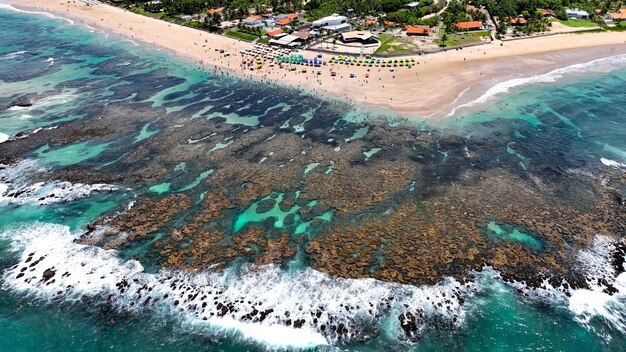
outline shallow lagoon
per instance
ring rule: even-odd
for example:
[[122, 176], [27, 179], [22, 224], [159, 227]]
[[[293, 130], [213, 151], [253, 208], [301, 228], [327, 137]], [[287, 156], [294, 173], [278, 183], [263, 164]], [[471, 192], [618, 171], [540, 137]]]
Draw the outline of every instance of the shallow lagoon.
[[[24, 121], [16, 111], [0, 112], [0, 132], [12, 135], [73, 120], [132, 115], [138, 122], [93, 133], [96, 140], [41, 146], [27, 152], [61, 172], [54, 177], [80, 177], [80, 168], [96, 165], [112, 172], [128, 169], [135, 173], [117, 180], [139, 187], [128, 193], [96, 194], [54, 205], [0, 203], [2, 215], [2, 265], [5, 270], [20, 261], [14, 249], [21, 226], [38, 226], [42, 223], [64, 224], [76, 236], [99, 216], [132, 208], [136, 200], [180, 192], [194, 195], [194, 199], [211, 199], [211, 181], [228, 182], [224, 163], [207, 164], [188, 157], [198, 148], [213, 161], [230, 152], [255, 165], [272, 165], [276, 170], [292, 168], [300, 183], [293, 205], [280, 207], [284, 192], [258, 192], [260, 196], [234, 207], [222, 224], [209, 226], [229, 228], [236, 235], [245, 229], [286, 230], [312, 241], [339, 223], [352, 222], [359, 224], [395, 208], [409, 196], [424, 200], [439, 194], [437, 188], [448, 183], [458, 186], [463, 170], [485, 171], [503, 168], [539, 184], [567, 176], [569, 188], [561, 189], [560, 199], [583, 199], [577, 206], [584, 208], [593, 190], [586, 184], [577, 185], [575, 178], [588, 173], [600, 175], [616, 171], [599, 163], [602, 157], [626, 164], [626, 141], [622, 128], [626, 112], [620, 103], [626, 72], [585, 76], [574, 82], [526, 87], [461, 120], [451, 119], [435, 127], [421, 121], [409, 123], [408, 130], [419, 129], [427, 146], [418, 150], [410, 160], [428, 169], [397, 188], [403, 190], [382, 205], [346, 219], [334, 208], [320, 210], [315, 227], [296, 214], [303, 208], [314, 208], [320, 201], [307, 194], [307, 180], [347, 172], [341, 156], [350, 159], [349, 177], [358, 182], [360, 162], [376, 165], [402, 155], [380, 148], [375, 142], [393, 136], [395, 130], [384, 133], [379, 125], [368, 121], [386, 121], [387, 117], [304, 96], [298, 106], [284, 103], [300, 93], [281, 89], [286, 98], [266, 96], [275, 89], [211, 74], [143, 48], [113, 40], [102, 46], [99, 36], [61, 22], [2, 11], [0, 15], [0, 30], [7, 39], [3, 52], [33, 51], [25, 56], [3, 57], [5, 70], [0, 70], [2, 104], [8, 104], [19, 94], [31, 94], [35, 102], [51, 102]], [[332, 344], [355, 350], [435, 350], [534, 349], [577, 350], [582, 344], [590, 350], [623, 350], [625, 341], [619, 326], [597, 314], [585, 322], [569, 310], [566, 302], [533, 300], [501, 282], [497, 275], [487, 270], [476, 280], [479, 290], [467, 296], [466, 319], [456, 327], [445, 320], [430, 324], [419, 340], [403, 340], [397, 316], [403, 309], [395, 306], [376, 319], [368, 320], [366, 312], [350, 321], [363, 331], [356, 339], [330, 340]], [[99, 349], [169, 350], [173, 349], [262, 350], [273, 342], [260, 341], [240, 327], [207, 325], [164, 308], [118, 311], [96, 297], [79, 301], [40, 298], [28, 294], [46, 288], [35, 286], [24, 292], [4, 286], [0, 306], [0, 347], [28, 350], [44, 347], [48, 350]], [[124, 256], [141, 260], [155, 272], [160, 259], [154, 247], [167, 236], [154, 234], [123, 247]], [[541, 243], [529, 232], [496, 220], [486, 226], [498, 240], [517, 242], [536, 250]], [[253, 137], [259, 144], [274, 143], [295, 133], [297, 139], [310, 138], [312, 143], [290, 155], [285, 144], [271, 145], [273, 155], [242, 142], [262, 126], [275, 126], [276, 131]], [[159, 151], [158, 144], [167, 145], [177, 129], [189, 131], [201, 126], [201, 121], [223, 121], [214, 133], [199, 135], [190, 132], [171, 154]], [[310, 264], [303, 243], [298, 243], [285, 275], [297, 275]], [[388, 258], [389, 243], [382, 241], [375, 254], [376, 264], [368, 268], [374, 273]], [[316, 153], [329, 138], [315, 129], [335, 134], [328, 150], [340, 155], [327, 162], [324, 156]], [[241, 175], [251, 175], [243, 186], [254, 188], [255, 171], [241, 164]], [[329, 291], [312, 291], [320, 294], [320, 303], [330, 306], [341, 296], [322, 296]], [[69, 89], [81, 91], [70, 101], [56, 98]], [[276, 204], [266, 211], [258, 212], [259, 203], [272, 198]], [[246, 255], [233, 260], [231, 268], [245, 267]], [[28, 30], [17, 33], [11, 23], [22, 20]], [[183, 212], [171, 221], [185, 224], [190, 216]], [[159, 167], [140, 168], [152, 159], [157, 157]], [[133, 83], [152, 82], [139, 93]], [[367, 249], [365, 244], [354, 251], [356, 258]], [[368, 288], [373, 292], [387, 286], [377, 283]], [[249, 291], [259, 290], [257, 281], [250, 281]], [[621, 317], [619, 309], [609, 311], [612, 317]], [[106, 141], [108, 133], [118, 136], [116, 141]], [[196, 121], [191, 128], [181, 115]], [[247, 243], [254, 252], [263, 245]], [[45, 172], [31, 175], [46, 180]], [[395, 163], [379, 168], [392, 171]], [[163, 115], [172, 119], [172, 123], [161, 121]], [[10, 67], [21, 67], [18, 75]], [[154, 109], [166, 108], [166, 115]], [[124, 159], [132, 151], [132, 161]], [[53, 320], [58, 324], [41, 324]]]

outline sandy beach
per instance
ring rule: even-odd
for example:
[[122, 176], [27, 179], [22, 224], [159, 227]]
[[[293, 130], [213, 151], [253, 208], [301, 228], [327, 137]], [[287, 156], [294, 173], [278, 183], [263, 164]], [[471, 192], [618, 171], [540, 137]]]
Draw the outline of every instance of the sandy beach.
[[[266, 66], [261, 70], [249, 71], [241, 67], [242, 56], [239, 51], [251, 47], [249, 43], [139, 15], [107, 5], [87, 6], [81, 1], [35, 0], [13, 0], [14, 6], [46, 12], [74, 20], [77, 25], [84, 25], [158, 47], [169, 51], [212, 69], [226, 70], [239, 75], [270, 82], [294, 86], [310, 92], [321, 93], [357, 104], [386, 108], [406, 115], [438, 117], [447, 115], [455, 106], [476, 99], [497, 83], [516, 78], [528, 77], [546, 73], [558, 68], [615, 55], [626, 54], [626, 32], [591, 33], [583, 34], [565, 34], [505, 42], [495, 41], [490, 44], [415, 57], [418, 64], [411, 68], [398, 68], [392, 73], [389, 68], [369, 68], [331, 64], [305, 73]], [[311, 58], [318, 53], [303, 51], [303, 56]], [[233, 54], [225, 58], [216, 48]], [[331, 77], [331, 70], [337, 72], [337, 76]], [[356, 78], [349, 78], [350, 73], [356, 73]], [[314, 74], [321, 69], [321, 75]]]

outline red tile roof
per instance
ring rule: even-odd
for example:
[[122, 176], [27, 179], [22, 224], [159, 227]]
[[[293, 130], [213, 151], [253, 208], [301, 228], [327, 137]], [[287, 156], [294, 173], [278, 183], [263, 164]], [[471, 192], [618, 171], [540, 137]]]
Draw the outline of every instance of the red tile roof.
[[272, 31], [271, 31], [266, 34], [269, 36], [276, 36], [276, 35], [284, 33], [284, 30], [282, 29], [277, 29]]
[[298, 14], [294, 13], [290, 14], [288, 14], [286, 18], [283, 19], [276, 22], [277, 25], [287, 25], [297, 18], [298, 18]]
[[610, 13], [610, 16], [614, 19], [626, 19], [626, 9], [624, 8], [623, 8], [618, 11], [619, 12], [614, 13]]
[[513, 25], [523, 25], [527, 24], [527, 20], [522, 17], [517, 17], [519, 18], [514, 18], [510, 19], [510, 24]]
[[387, 26], [396, 26], [397, 24], [397, 23], [390, 21], [384, 21], [384, 24]]
[[461, 22], [455, 23], [455, 25], [457, 28], [462, 30], [467, 29], [478, 29], [483, 28], [483, 24], [481, 22], [477, 21], [471, 21], [467, 22]]
[[215, 13], [221, 13], [224, 9], [224, 7], [220, 7], [218, 8], [213, 8], [208, 10], [208, 13], [212, 14]]
[[550, 10], [544, 9], [540, 9], [541, 13], [542, 11], [543, 16], [552, 16], [553, 14], [554, 13]]
[[428, 26], [407, 26], [405, 30], [407, 35], [428, 35], [430, 32], [430, 27]]

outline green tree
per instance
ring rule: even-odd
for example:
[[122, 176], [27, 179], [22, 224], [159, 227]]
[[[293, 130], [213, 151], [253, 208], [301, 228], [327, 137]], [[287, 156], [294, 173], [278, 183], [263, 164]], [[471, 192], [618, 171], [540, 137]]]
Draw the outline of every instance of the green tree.
[[447, 33], [445, 33], [441, 36], [440, 41], [440, 45], [441, 47], [445, 47], [446, 45], [446, 41], [448, 40], [448, 36]]

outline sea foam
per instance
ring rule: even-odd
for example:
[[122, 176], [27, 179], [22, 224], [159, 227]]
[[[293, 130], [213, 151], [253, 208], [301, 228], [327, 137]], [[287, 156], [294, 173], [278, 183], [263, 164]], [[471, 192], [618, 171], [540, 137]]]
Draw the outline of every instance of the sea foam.
[[73, 20], [42, 11], [29, 11], [17, 8], [9, 4], [0, 3], [0, 9], [5, 10], [21, 13], [42, 15], [51, 18], [56, 19], [60, 19], [65, 21], [72, 25], [75, 24]]
[[[579, 256], [580, 265], [586, 270], [589, 289], [578, 289], [572, 291], [569, 308], [576, 315], [576, 320], [583, 324], [588, 324], [594, 318], [600, 318], [607, 322], [622, 333], [626, 333], [626, 274], [622, 263], [620, 268], [615, 267], [616, 252], [622, 259], [624, 254], [623, 243], [605, 236], [597, 236], [592, 247], [580, 251]], [[620, 250], [617, 245], [623, 245]]]
[[584, 63], [576, 64], [556, 69], [547, 73], [534, 76], [517, 78], [498, 83], [491, 87], [486, 92], [476, 99], [471, 101], [454, 107], [446, 117], [452, 116], [464, 109], [487, 103], [498, 95], [508, 93], [512, 88], [529, 85], [543, 83], [550, 83], [558, 81], [572, 74], [581, 73], [605, 73], [614, 71], [626, 67], [626, 55], [618, 55], [599, 59]]
[[95, 193], [108, 193], [118, 190], [117, 186], [105, 184], [86, 184], [78, 183], [74, 184], [66, 181], [31, 182], [32, 175], [38, 175], [47, 172], [47, 169], [39, 164], [34, 160], [23, 160], [16, 164], [8, 166], [0, 164], [0, 205], [5, 204], [23, 205], [24, 204], [35, 204], [44, 205], [58, 203], [67, 202], [86, 197]]
[[390, 326], [394, 338], [405, 341], [412, 333], [419, 334], [433, 318], [440, 327], [444, 320], [451, 327], [458, 326], [464, 319], [463, 291], [471, 289], [450, 278], [438, 285], [417, 287], [383, 282], [372, 279], [347, 279], [335, 278], [310, 268], [288, 273], [273, 265], [260, 267], [248, 266], [236, 272], [229, 270], [218, 272], [187, 272], [163, 270], [156, 274], [146, 273], [139, 261], [118, 259], [117, 252], [77, 243], [67, 227], [49, 224], [36, 223], [4, 232], [0, 236], [11, 240], [15, 251], [21, 251], [18, 263], [4, 273], [4, 285], [7, 289], [27, 293], [42, 299], [88, 300], [109, 304], [122, 312], [164, 314], [177, 317], [190, 324], [206, 326], [208, 331], [239, 336], [269, 346], [311, 347], [327, 344], [372, 339], [382, 333], [382, 325]]
[[9, 135], [0, 132], [0, 143], [6, 142], [10, 138]]
[[15, 51], [17, 52], [12, 52], [5, 54], [1, 56], [0, 57], [0, 58], [9, 59], [15, 58], [24, 54], [28, 52], [26, 51]]
[[605, 158], [601, 158], [601, 160], [602, 164], [603, 164], [610, 167], [622, 168], [626, 168], [626, 163], [622, 163], [609, 159]]

